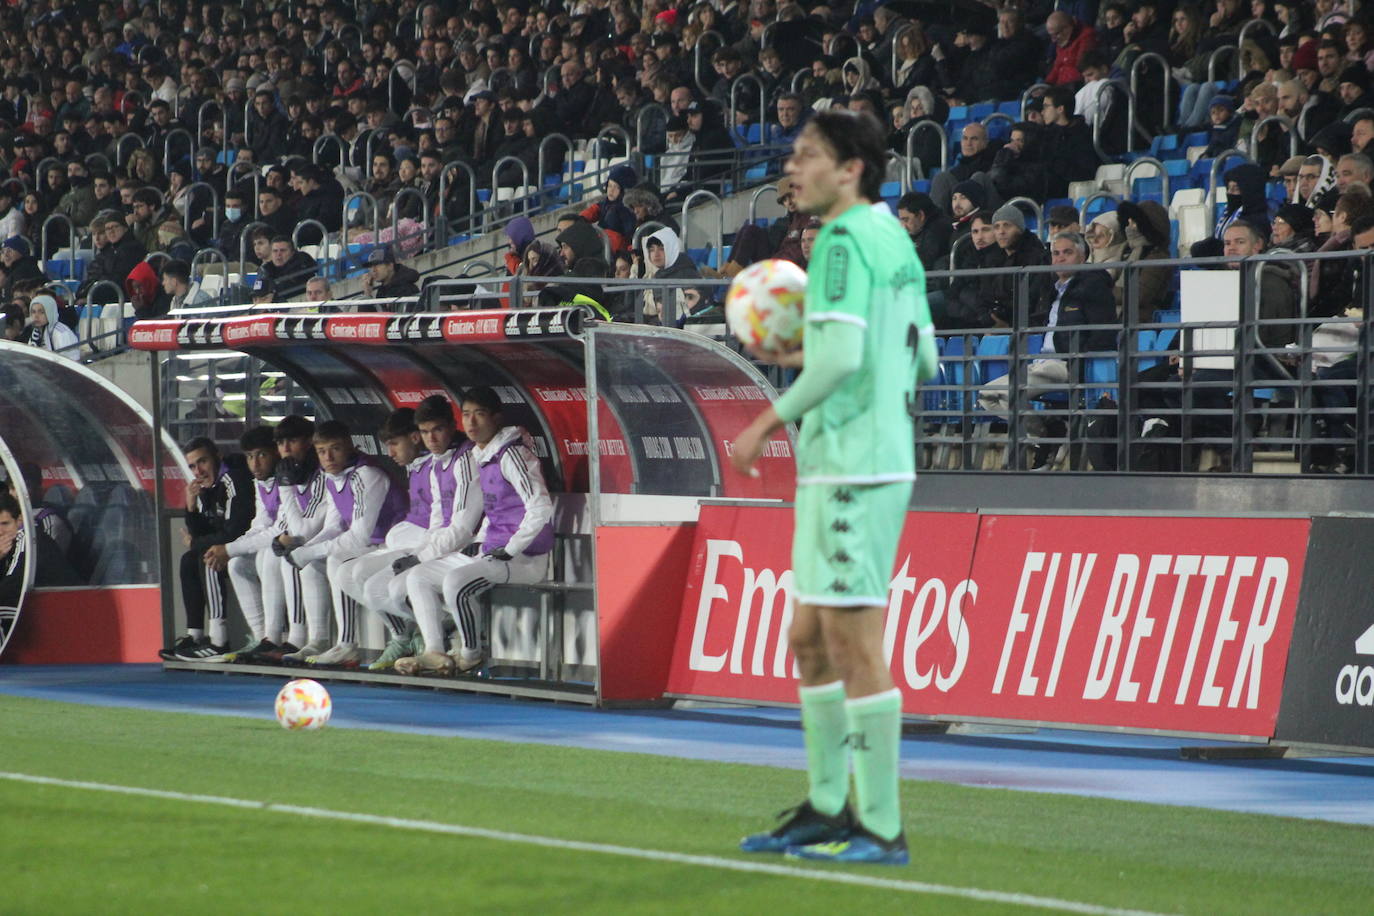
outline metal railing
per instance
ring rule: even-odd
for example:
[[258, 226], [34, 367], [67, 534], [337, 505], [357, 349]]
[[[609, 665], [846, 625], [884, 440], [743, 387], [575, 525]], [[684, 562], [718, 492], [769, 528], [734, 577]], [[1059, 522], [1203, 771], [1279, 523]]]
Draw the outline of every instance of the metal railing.
[[1128, 116], [1132, 124], [1136, 122], [1135, 103], [1140, 98], [1139, 79], [1142, 67], [1146, 63], [1153, 63], [1163, 71], [1162, 102], [1162, 117], [1161, 128], [1166, 131], [1170, 129], [1173, 121], [1172, 88], [1173, 77], [1172, 70], [1167, 60], [1159, 54], [1152, 52], [1139, 54], [1132, 63], [1129, 74], [1129, 87], [1131, 91]]
[[[944, 171], [948, 169], [949, 147], [948, 137], [943, 125], [932, 119], [920, 121], [910, 127], [907, 132], [905, 145], [907, 166], [903, 174], [903, 193], [910, 191], [915, 180], [912, 175], [912, 164], [917, 161], [914, 149], [914, 139], [917, 132], [921, 130], [935, 130], [939, 141], [940, 157], [940, 170]], [[921, 168], [924, 172], [924, 162]]]

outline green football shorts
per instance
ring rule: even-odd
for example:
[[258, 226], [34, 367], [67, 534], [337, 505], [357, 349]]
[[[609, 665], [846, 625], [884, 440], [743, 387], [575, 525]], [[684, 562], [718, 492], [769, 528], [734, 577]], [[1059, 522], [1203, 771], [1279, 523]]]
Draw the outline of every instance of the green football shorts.
[[837, 607], [885, 607], [899, 540], [908, 508], [913, 485], [912, 480], [878, 484], [810, 484], [797, 487], [795, 502], [795, 523], [792, 559], [795, 600], [808, 604]]

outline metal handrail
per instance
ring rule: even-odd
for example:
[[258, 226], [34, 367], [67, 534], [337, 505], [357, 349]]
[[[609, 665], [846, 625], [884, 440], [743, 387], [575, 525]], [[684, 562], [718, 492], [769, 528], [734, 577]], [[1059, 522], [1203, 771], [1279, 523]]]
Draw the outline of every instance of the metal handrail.
[[1239, 50], [1249, 36], [1250, 31], [1257, 26], [1261, 26], [1269, 31], [1270, 35], [1277, 38], [1279, 34], [1274, 25], [1265, 19], [1259, 18], [1249, 20], [1243, 24], [1238, 34], [1235, 47]]
[[476, 187], [477, 181], [475, 172], [470, 165], [460, 160], [447, 164], [442, 168], [439, 178], [439, 212], [436, 221], [436, 247], [439, 247], [439, 242], [446, 240], [450, 225], [445, 212], [445, 208], [448, 200], [447, 181], [449, 173], [457, 168], [466, 172], [468, 177], [468, 220], [470, 226], [477, 209]]
[[426, 240], [430, 239], [431, 228], [428, 202], [424, 195], [418, 188], [410, 187], [403, 187], [395, 194], [392, 200], [392, 222], [393, 236], [392, 243], [399, 246], [400, 238], [399, 224], [400, 220], [400, 201], [409, 195], [419, 199], [422, 218], [421, 240]]
[[[538, 163], [541, 170], [546, 162], [547, 147], [550, 141], [557, 141], [563, 144], [564, 152], [560, 162], [559, 171], [560, 183], [562, 183], [565, 175], [569, 184], [575, 178], [576, 170], [573, 160], [574, 150], [574, 142], [563, 133], [553, 132], [542, 136], [537, 149]], [[626, 134], [627, 140], [628, 147], [628, 134]]]
[[[1346, 123], [1354, 123], [1362, 118], [1374, 118], [1374, 108], [1366, 107], [1361, 107], [1350, 112], [1344, 116], [1343, 121]], [[1305, 107], [1303, 113], [1304, 115], [1307, 109]]]
[[[251, 118], [250, 116], [253, 112], [253, 96], [250, 94], [245, 98], [243, 112], [243, 146], [251, 146], [250, 133]], [[226, 144], [228, 139], [226, 136]]]
[[1246, 155], [1234, 148], [1223, 151], [1215, 157], [1209, 171], [1208, 188], [1205, 200], [1209, 223], [1215, 223], [1216, 189], [1221, 167], [1224, 162], [1232, 158], [1239, 158], [1247, 162], [1251, 161]]
[[122, 167], [125, 162], [125, 154], [124, 152], [126, 141], [131, 140], [135, 141], [140, 149], [146, 149], [146, 143], [142, 137], [132, 132], [128, 132], [120, 136], [115, 143], [116, 167]]
[[834, 57], [836, 44], [839, 40], [845, 39], [853, 43], [854, 54], [849, 57], [861, 56], [863, 51], [862, 46], [857, 37], [841, 30], [833, 33], [826, 44], [825, 53]]
[[375, 197], [367, 191], [359, 190], [351, 193], [344, 197], [341, 207], [341, 226], [346, 234], [349, 221], [350, 203], [355, 199], [365, 198], [371, 202], [372, 212], [372, 227], [374, 240], [380, 237], [380, 220], [379, 205]]
[[184, 137], [189, 151], [189, 158], [194, 162], [195, 146], [195, 140], [189, 131], [183, 128], [174, 128], [165, 135], [163, 143], [163, 166], [164, 172], [170, 172], [172, 167], [171, 154], [171, 146], [173, 138], [179, 135]]
[[790, 81], [790, 91], [793, 93], [800, 93], [801, 89], [798, 82], [811, 75], [811, 69], [804, 67], [798, 69], [793, 75]]
[[382, 129], [371, 129], [367, 132], [364, 147], [365, 162], [363, 163], [364, 174], [367, 179], [371, 179], [373, 174], [374, 144], [382, 134]]
[[216, 259], [224, 266], [224, 275], [227, 286], [228, 272], [228, 263], [227, 256], [217, 249], [208, 246], [198, 250], [193, 256], [189, 266], [189, 273], [192, 278], [196, 279], [196, 268], [200, 265]]
[[1216, 74], [1218, 60], [1224, 57], [1228, 53], [1234, 56], [1238, 68], [1239, 64], [1239, 51], [1237, 45], [1221, 45], [1214, 50], [1209, 56], [1207, 66], [1208, 82], [1217, 82], [1219, 79]]
[[94, 152], [86, 155], [83, 160], [88, 169], [93, 169], [91, 162], [94, 159], [99, 160], [103, 165], [102, 171], [107, 172], [112, 172], [113, 168], [107, 156], [99, 152]]
[[715, 247], [719, 257], [723, 247], [724, 231], [724, 204], [720, 197], [713, 192], [705, 189], [697, 189], [688, 194], [682, 203], [681, 214], [681, 231], [680, 242], [684, 251], [688, 248], [687, 241], [689, 209], [693, 201], [699, 198], [704, 198], [714, 202], [717, 208], [717, 230], [715, 240]]
[[703, 95], [709, 95], [710, 89], [702, 82], [701, 65], [702, 49], [706, 38], [713, 35], [717, 42], [713, 50], [717, 50], [726, 44], [724, 37], [717, 30], [706, 30], [699, 35], [693, 49], [693, 76], [696, 86]]
[[[103, 279], [95, 282], [87, 289], [86, 300], [87, 306], [83, 317], [80, 322], [84, 331], [79, 342], [88, 346], [92, 349], [99, 349], [95, 344], [96, 338], [92, 336], [93, 329], [92, 325], [96, 318], [95, 311], [100, 311], [114, 304], [118, 304], [121, 323], [124, 317], [125, 307], [128, 303], [124, 296], [124, 291], [120, 284], [111, 279]], [[108, 304], [97, 309], [90, 305], [94, 293], [98, 290], [107, 287], [116, 291], [116, 302]]]
[[655, 220], [646, 220], [637, 227], [632, 235], [631, 246], [632, 250], [638, 250], [642, 251], [641, 241], [645, 236], [650, 235], [659, 230], [669, 228], [665, 223]]
[[1166, 132], [1172, 125], [1173, 107], [1170, 103], [1173, 74], [1168, 62], [1162, 55], [1152, 52], [1146, 52], [1137, 56], [1131, 66], [1129, 74], [1129, 86], [1131, 93], [1128, 102], [1128, 118], [1134, 126], [1136, 118], [1135, 106], [1139, 93], [1138, 85], [1142, 64], [1148, 62], [1156, 62], [1163, 72], [1163, 116], [1161, 126]]
[[[917, 131], [924, 129], [932, 129], [936, 131], [939, 139], [940, 157], [940, 170], [944, 171], [948, 169], [949, 146], [947, 133], [940, 123], [932, 119], [926, 119], [913, 124], [907, 131], [905, 148], [907, 166], [903, 173], [904, 184], [903, 194], [912, 189], [913, 183], [911, 171], [911, 166], [916, 157], [914, 153], [914, 137]], [[922, 168], [924, 172], [924, 162]]]
[[1034, 93], [1038, 90], [1047, 90], [1052, 88], [1048, 83], [1042, 82], [1036, 82], [1023, 91], [1020, 101], [1021, 120], [1027, 120], [1027, 108], [1028, 104], [1034, 97]]
[[[1251, 132], [1252, 146], [1251, 152], [1254, 153], [1253, 146], [1259, 142], [1258, 137], [1260, 129], [1271, 122], [1275, 122], [1284, 127], [1289, 139], [1290, 150], [1289, 157], [1298, 156], [1300, 146], [1298, 134], [1292, 121], [1285, 116], [1276, 114], [1262, 118], [1255, 125]], [[1374, 110], [1363, 109], [1370, 112], [1371, 116], [1374, 116]], [[1355, 114], [1359, 112], [1351, 112]]]
[[901, 37], [906, 33], [916, 28], [911, 22], [905, 22], [891, 35], [890, 52], [890, 62], [889, 79], [894, 88], [899, 86], [896, 76], [898, 69], [898, 48]]
[[776, 192], [777, 188], [776, 184], [766, 184], [755, 189], [751, 195], [749, 205], [748, 216], [749, 224], [754, 225], [757, 221], [758, 200], [765, 192], [772, 191]]
[[611, 158], [605, 154], [603, 136], [617, 136], [623, 140], [626, 158], [629, 159], [633, 154], [635, 149], [631, 142], [629, 131], [619, 124], [607, 124], [595, 135], [590, 144], [595, 146], [598, 158]]
[[955, 240], [951, 245], [949, 256], [949, 271], [955, 271], [955, 259], [961, 244], [966, 243], [973, 244], [973, 236], [970, 234], [964, 234]]
[[[1111, 161], [1111, 156], [1105, 152], [1101, 145], [1101, 135], [1105, 119], [1106, 109], [1102, 101], [1103, 92], [1111, 92], [1115, 88], [1110, 80], [1103, 80], [1094, 93], [1094, 99], [1097, 105], [1094, 115], [1092, 127], [1092, 140], [1095, 151], [1103, 163]], [[1132, 135], [1128, 127], [1127, 148], [1128, 152], [1132, 145]]]
[[1163, 162], [1154, 157], [1143, 156], [1128, 165], [1123, 176], [1126, 186], [1128, 197], [1133, 198], [1133, 187], [1132, 182], [1135, 171], [1142, 165], [1151, 165], [1155, 167], [1159, 176], [1162, 180], [1161, 184], [1163, 197], [1166, 208], [1171, 198], [1171, 190], [1170, 179]]
[[1007, 200], [1003, 205], [1016, 205], [1028, 209], [1036, 219], [1037, 233], [1042, 239], [1048, 239], [1048, 228], [1043, 213], [1043, 205], [1032, 199], [1021, 195]]
[[261, 175], [257, 168], [251, 163], [241, 162], [236, 161], [227, 167], [226, 176], [226, 188], [230, 188], [237, 183], [236, 175], [241, 171], [247, 169], [252, 179], [253, 189], [252, 211], [255, 219], [259, 216], [258, 198], [261, 186]]
[[318, 165], [322, 147], [330, 140], [335, 144], [339, 154], [340, 165], [347, 165], [347, 151], [343, 140], [336, 135], [337, 134], [323, 134], [315, 140], [312, 146], [312, 164]]
[[402, 117], [403, 121], [410, 123], [412, 127], [416, 125], [413, 116], [416, 112], [422, 112], [426, 115], [428, 120], [433, 121], [434, 115], [432, 110], [423, 106], [412, 105], [405, 113]]
[[1079, 222], [1081, 226], [1086, 226], [1088, 222], [1087, 217], [1088, 208], [1095, 201], [1101, 199], [1111, 200], [1119, 203], [1122, 197], [1107, 191], [1103, 190], [1094, 193], [1085, 198], [1079, 208]]
[[212, 106], [218, 108], [221, 114], [221, 132], [220, 143], [222, 149], [227, 149], [229, 145], [227, 106], [213, 99], [208, 99], [199, 106], [197, 113], [197, 137], [203, 139], [205, 135], [205, 110]]
[[665, 123], [671, 116], [669, 109], [661, 104], [654, 102], [650, 102], [641, 107], [636, 114], [635, 125], [636, 132], [635, 143], [635, 148], [642, 150], [644, 145], [644, 115], [650, 111], [657, 111], [662, 113]]
[[765, 133], [765, 128], [767, 124], [767, 91], [761, 80], [756, 76], [750, 73], [741, 73], [732, 80], [729, 94], [730, 112], [727, 113], [726, 122], [732, 124], [731, 129], [733, 133], [733, 114], [737, 109], [736, 103], [737, 93], [741, 84], [746, 80], [754, 83], [758, 87], [759, 109], [759, 128], [760, 146], [766, 142]]
[[198, 181], [186, 186], [187, 203], [183, 215], [183, 226], [189, 236], [191, 225], [191, 212], [194, 193], [198, 189], [205, 189], [209, 191], [211, 196], [211, 202], [210, 211], [212, 215], [212, 225], [211, 238], [218, 238], [220, 222], [220, 204], [218, 190], [212, 185], [206, 182]]
[[1003, 112], [997, 112], [995, 111], [985, 116], [980, 122], [985, 128], [993, 122], [998, 121], [1004, 121], [1013, 126], [1018, 122], [1011, 116]]
[[416, 80], [416, 66], [412, 61], [403, 58], [395, 61], [392, 65], [387, 77], [387, 100], [389, 109], [391, 99], [394, 98], [394, 79], [401, 70], [403, 64], [411, 68], [409, 77], [402, 76], [413, 94], [415, 90]]
[[[293, 248], [299, 251], [301, 247], [298, 242], [302, 229], [313, 226], [319, 230], [321, 238], [322, 253], [327, 257], [329, 246], [329, 236], [327, 228], [319, 220], [308, 219], [299, 222], [292, 230], [291, 241]], [[380, 235], [374, 231], [374, 245], [380, 245]], [[346, 250], [346, 243], [343, 248]]]
[[67, 213], [55, 212], [48, 215], [44, 220], [40, 228], [39, 239], [39, 254], [45, 261], [48, 248], [48, 228], [54, 219], [60, 219], [68, 225], [69, 279], [76, 279], [77, 249], [77, 231], [74, 221]]
[[[513, 196], [510, 202], [514, 204], [524, 201], [523, 213], [529, 211], [532, 201], [528, 188], [531, 189], [529, 167], [525, 161], [515, 156], [504, 156], [494, 162], [490, 173], [491, 179], [490, 186], [494, 203], [499, 186], [498, 179], [501, 168], [507, 163], [513, 163], [519, 166], [521, 177], [520, 191], [524, 192], [518, 197]], [[537, 195], [539, 188], [534, 188], [534, 194]]]

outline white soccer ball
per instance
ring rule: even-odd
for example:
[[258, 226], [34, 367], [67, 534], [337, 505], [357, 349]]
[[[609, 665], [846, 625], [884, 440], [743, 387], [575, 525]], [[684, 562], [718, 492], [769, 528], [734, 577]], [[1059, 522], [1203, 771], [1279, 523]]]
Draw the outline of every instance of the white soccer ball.
[[282, 727], [291, 730], [315, 730], [324, 727], [330, 719], [332, 712], [332, 704], [330, 696], [326, 689], [316, 681], [308, 679], [297, 679], [289, 682], [279, 691], [275, 703], [275, 715]]
[[742, 344], [767, 352], [785, 351], [801, 345], [804, 326], [804, 302], [807, 274], [799, 265], [785, 259], [768, 259], [754, 263], [736, 275], [726, 296], [725, 313], [729, 327]]

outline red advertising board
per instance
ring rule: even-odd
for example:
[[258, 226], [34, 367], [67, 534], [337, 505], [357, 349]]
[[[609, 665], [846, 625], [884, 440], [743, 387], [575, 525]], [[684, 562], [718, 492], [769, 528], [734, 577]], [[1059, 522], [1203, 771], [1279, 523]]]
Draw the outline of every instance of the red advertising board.
[[[1311, 522], [1304, 519], [1257, 519], [955, 515], [912, 512], [900, 543], [885, 622], [885, 646], [906, 713], [1248, 736], [1273, 735]], [[668, 687], [675, 694], [795, 702], [794, 668], [785, 643], [785, 622], [791, 614], [789, 559], [790, 510], [707, 506], [701, 513]]]

